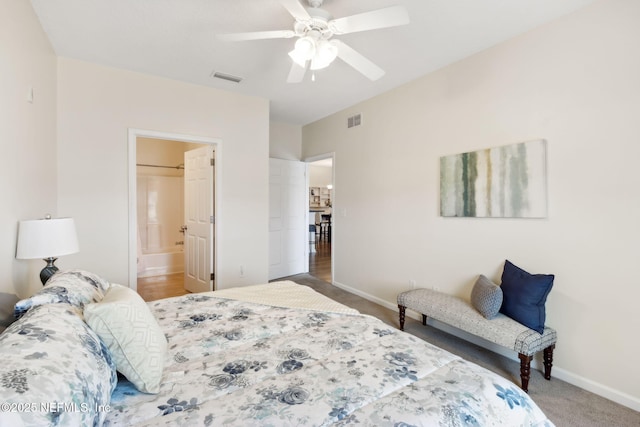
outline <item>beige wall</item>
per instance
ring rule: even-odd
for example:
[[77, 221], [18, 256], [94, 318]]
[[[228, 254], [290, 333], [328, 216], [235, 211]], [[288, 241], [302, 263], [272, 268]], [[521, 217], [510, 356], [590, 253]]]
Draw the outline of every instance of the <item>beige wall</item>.
[[[269, 104], [266, 99], [238, 95], [218, 90], [101, 66], [59, 57], [58, 80], [58, 205], [59, 211], [75, 216], [82, 252], [69, 257], [75, 265], [105, 276], [111, 281], [127, 284], [129, 264], [128, 239], [128, 129], [132, 128], [220, 139], [222, 143], [217, 153], [218, 186], [217, 227], [217, 285], [221, 288], [237, 285], [266, 282], [268, 273], [267, 233], [268, 199]], [[240, 265], [244, 266], [244, 276], [240, 277]]]
[[[23, 297], [29, 295], [41, 287], [37, 274], [45, 265], [42, 260], [16, 260], [15, 256], [18, 221], [41, 218], [46, 214], [67, 216], [71, 212], [57, 211], [56, 126], [56, 57], [28, 1], [11, 0], [0, 2], [0, 83], [0, 151], [2, 155], [2, 164], [0, 168], [0, 292], [15, 293]], [[27, 102], [27, 94], [33, 88], [33, 103]], [[56, 264], [62, 268], [65, 264], [65, 259], [60, 259]]]
[[293, 125], [271, 121], [270, 126], [269, 145], [270, 143], [269, 153], [269, 157], [287, 160], [301, 160], [302, 127], [298, 125]]
[[[640, 4], [637, 0], [600, 1], [578, 12], [303, 128], [303, 158], [335, 151], [336, 198], [334, 205], [335, 279], [338, 284], [395, 308], [396, 294], [409, 288], [410, 279], [425, 287], [437, 286], [447, 293], [467, 296], [478, 273], [499, 280], [505, 258], [533, 273], [556, 273], [556, 281], [547, 303], [548, 323], [558, 329], [559, 337], [553, 374], [640, 410], [640, 367], [635, 361], [637, 355], [638, 303], [640, 296], [637, 267], [640, 257], [640, 175], [636, 161], [640, 155]], [[439, 160], [441, 156], [540, 138], [548, 140], [548, 218], [542, 220], [441, 218], [439, 214]], [[347, 117], [362, 111], [363, 126], [347, 130]]]

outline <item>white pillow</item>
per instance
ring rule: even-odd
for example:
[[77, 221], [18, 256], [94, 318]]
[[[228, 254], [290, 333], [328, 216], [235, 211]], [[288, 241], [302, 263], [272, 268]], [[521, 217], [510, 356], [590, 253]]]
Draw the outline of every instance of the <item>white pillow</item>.
[[113, 284], [100, 302], [86, 305], [84, 309], [85, 320], [107, 345], [115, 362], [117, 371], [124, 375], [140, 392], [158, 394], [164, 366], [164, 361], [167, 348], [167, 341], [155, 318], [144, 301], [135, 291], [121, 285]]

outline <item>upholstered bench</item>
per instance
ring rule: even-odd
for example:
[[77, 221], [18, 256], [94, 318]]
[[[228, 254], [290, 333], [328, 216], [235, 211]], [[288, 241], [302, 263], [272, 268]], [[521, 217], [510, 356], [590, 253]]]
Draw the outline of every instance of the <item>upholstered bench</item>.
[[400, 329], [404, 330], [406, 307], [422, 314], [422, 324], [427, 325], [427, 316], [504, 347], [517, 352], [521, 363], [521, 388], [527, 393], [530, 374], [530, 363], [534, 355], [540, 351], [544, 352], [545, 379], [550, 380], [553, 357], [553, 353], [557, 339], [557, 334], [555, 330], [545, 326], [542, 334], [525, 326], [499, 312], [492, 320], [486, 318], [469, 303], [459, 298], [429, 289], [416, 289], [400, 293], [397, 298], [399, 310]]

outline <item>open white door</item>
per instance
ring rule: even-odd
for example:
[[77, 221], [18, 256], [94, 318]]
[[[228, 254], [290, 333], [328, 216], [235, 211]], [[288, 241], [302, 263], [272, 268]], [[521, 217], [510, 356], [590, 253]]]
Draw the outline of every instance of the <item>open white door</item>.
[[213, 291], [213, 225], [214, 221], [213, 212], [213, 179], [214, 175], [213, 164], [213, 149], [210, 145], [183, 153], [185, 169], [184, 183], [185, 211], [184, 216], [186, 224], [184, 228], [185, 252], [184, 286], [187, 291], [196, 292]]
[[306, 163], [276, 159], [270, 159], [269, 202], [269, 280], [296, 274], [308, 271], [307, 251], [308, 239], [307, 213], [306, 204]]

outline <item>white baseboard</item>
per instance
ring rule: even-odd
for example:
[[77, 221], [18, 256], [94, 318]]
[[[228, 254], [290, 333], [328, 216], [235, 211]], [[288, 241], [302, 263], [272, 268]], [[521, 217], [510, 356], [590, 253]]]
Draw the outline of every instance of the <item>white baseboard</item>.
[[333, 285], [337, 287], [359, 296], [373, 302], [385, 307], [393, 310], [397, 310], [397, 304], [392, 304], [386, 301], [374, 296], [359, 290], [343, 284], [335, 281], [334, 280]]
[[[556, 378], [632, 409], [636, 411], [640, 411], [640, 399], [625, 393], [576, 374], [559, 367], [554, 364], [552, 371], [552, 378]], [[473, 343], [494, 352], [506, 357], [519, 363], [519, 359], [515, 353], [495, 344], [451, 326], [433, 319], [429, 319], [427, 323], [431, 326]], [[338, 282], [333, 281], [335, 286], [373, 302], [394, 311], [398, 310], [396, 303], [392, 303]], [[531, 367], [533, 369], [542, 370], [543, 364], [541, 354], [532, 360]], [[422, 322], [422, 314], [407, 309], [406, 316]]]
[[632, 409], [640, 412], [640, 399], [620, 391], [599, 383], [573, 373], [564, 369], [554, 366], [552, 376], [600, 396]]

